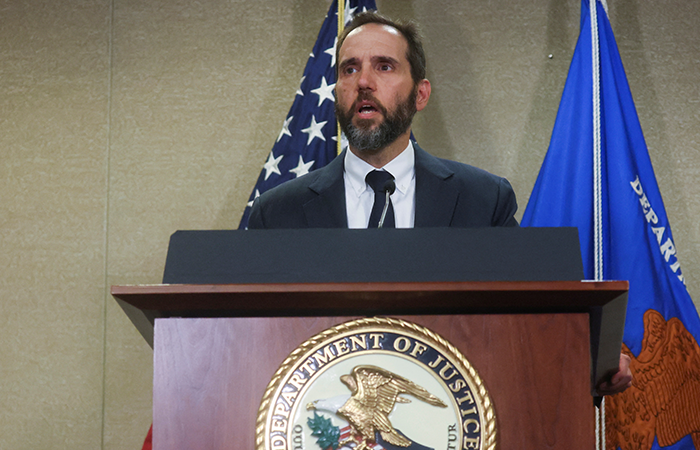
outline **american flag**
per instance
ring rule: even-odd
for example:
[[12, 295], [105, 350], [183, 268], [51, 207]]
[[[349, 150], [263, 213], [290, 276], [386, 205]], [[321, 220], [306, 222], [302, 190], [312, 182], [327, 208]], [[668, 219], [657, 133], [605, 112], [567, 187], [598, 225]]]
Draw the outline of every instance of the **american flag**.
[[[262, 193], [286, 181], [301, 176], [326, 165], [337, 155], [337, 129], [334, 111], [335, 63], [335, 51], [337, 40], [337, 0], [332, 4], [322, 26], [312, 52], [308, 60], [291, 108], [283, 124], [276, 140], [253, 189], [239, 225], [239, 229], [247, 228], [249, 213], [254, 200]], [[348, 24], [357, 13], [369, 10], [376, 10], [375, 0], [347, 0], [345, 4], [345, 24]]]

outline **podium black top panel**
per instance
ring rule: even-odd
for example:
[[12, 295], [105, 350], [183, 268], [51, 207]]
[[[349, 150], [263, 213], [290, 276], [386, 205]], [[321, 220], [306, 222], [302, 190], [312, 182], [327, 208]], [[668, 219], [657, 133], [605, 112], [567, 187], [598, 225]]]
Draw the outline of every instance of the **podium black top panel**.
[[366, 229], [360, 230], [336, 229], [248, 230], [178, 231], [171, 236], [163, 283], [172, 284], [375, 282], [484, 281], [574, 281], [584, 278], [577, 230], [573, 228], [417, 228], [413, 229]]

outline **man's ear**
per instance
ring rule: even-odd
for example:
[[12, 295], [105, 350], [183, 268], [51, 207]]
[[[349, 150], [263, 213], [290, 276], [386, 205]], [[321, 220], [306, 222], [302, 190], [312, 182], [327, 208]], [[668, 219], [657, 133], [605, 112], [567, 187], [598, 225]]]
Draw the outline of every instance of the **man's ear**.
[[426, 79], [424, 79], [419, 82], [417, 86], [416, 105], [416, 110], [420, 111], [425, 108], [428, 103], [431, 92], [431, 83]]

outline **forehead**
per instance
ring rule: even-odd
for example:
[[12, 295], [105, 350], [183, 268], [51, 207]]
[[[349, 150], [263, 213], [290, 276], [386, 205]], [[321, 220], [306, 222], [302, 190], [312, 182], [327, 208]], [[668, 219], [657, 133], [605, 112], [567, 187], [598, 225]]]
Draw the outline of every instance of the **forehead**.
[[370, 23], [361, 26], [351, 31], [345, 39], [339, 52], [340, 60], [365, 56], [371, 56], [375, 55], [388, 56], [398, 60], [405, 59], [408, 45], [406, 40], [402, 34], [396, 29], [388, 25], [374, 23]]

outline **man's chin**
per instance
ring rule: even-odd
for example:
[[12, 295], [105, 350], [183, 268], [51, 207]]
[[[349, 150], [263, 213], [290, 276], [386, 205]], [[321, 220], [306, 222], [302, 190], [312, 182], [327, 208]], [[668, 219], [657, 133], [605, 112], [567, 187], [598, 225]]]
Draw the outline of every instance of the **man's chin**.
[[353, 121], [353, 125], [359, 130], [366, 132], [371, 132], [377, 129], [381, 124], [381, 120], [377, 119], [357, 119]]

